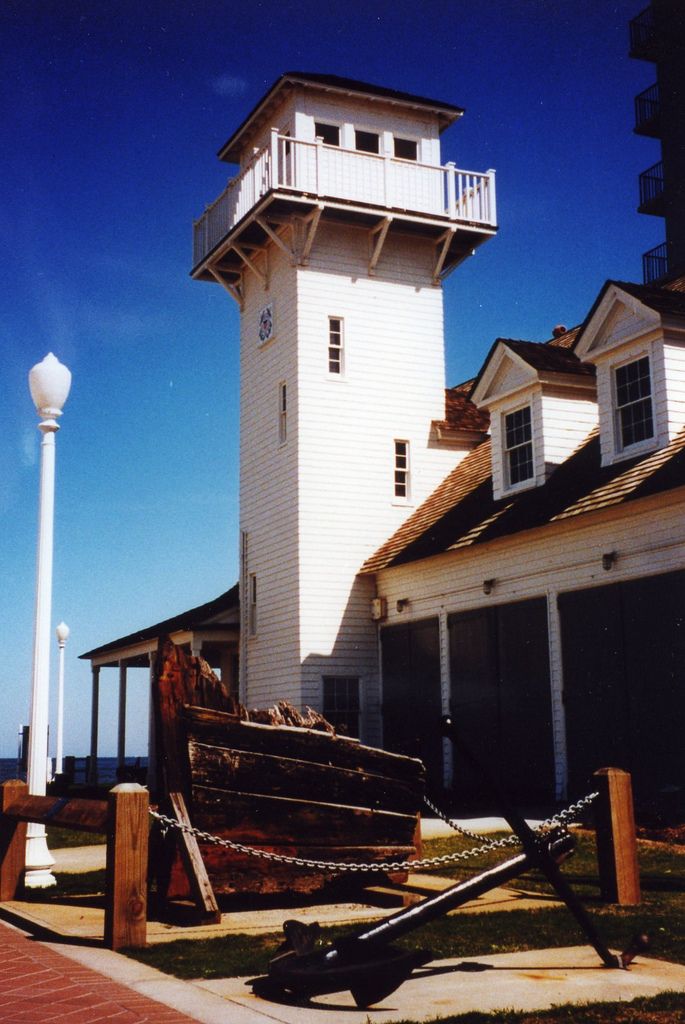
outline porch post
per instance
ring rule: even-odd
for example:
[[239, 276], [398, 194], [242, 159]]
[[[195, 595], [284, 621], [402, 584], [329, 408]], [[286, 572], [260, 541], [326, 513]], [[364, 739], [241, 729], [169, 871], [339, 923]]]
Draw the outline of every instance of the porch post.
[[99, 680], [100, 666], [91, 665], [92, 677], [91, 729], [90, 752], [89, 768], [87, 782], [93, 784], [97, 783], [98, 722], [99, 716]]
[[118, 768], [122, 768], [125, 763], [125, 749], [126, 715], [127, 667], [125, 660], [119, 660], [119, 688], [118, 711], [118, 733], [117, 756], [117, 764]]
[[156, 794], [157, 783], [156, 766], [156, 745], [155, 722], [154, 695], [154, 673], [156, 658], [156, 651], [151, 651], [148, 656], [149, 658], [149, 709], [148, 732], [148, 764], [147, 777], [148, 789], [151, 795]]

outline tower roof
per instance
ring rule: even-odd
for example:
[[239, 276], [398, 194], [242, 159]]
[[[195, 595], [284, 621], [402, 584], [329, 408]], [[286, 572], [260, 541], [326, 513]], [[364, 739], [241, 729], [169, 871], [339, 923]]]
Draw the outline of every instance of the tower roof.
[[437, 100], [419, 96], [410, 93], [334, 75], [307, 72], [292, 71], [283, 73], [252, 110], [238, 128], [218, 152], [219, 159], [229, 162], [238, 162], [243, 138], [248, 128], [261, 118], [266, 116], [277, 99], [287, 89], [298, 86], [342, 94], [361, 96], [371, 99], [381, 99], [408, 107], [419, 108], [432, 111], [438, 116], [441, 132], [464, 113], [463, 108]]

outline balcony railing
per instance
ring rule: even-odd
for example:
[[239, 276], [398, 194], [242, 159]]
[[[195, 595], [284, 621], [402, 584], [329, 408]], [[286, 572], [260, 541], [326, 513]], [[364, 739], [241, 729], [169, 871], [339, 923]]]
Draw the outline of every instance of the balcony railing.
[[319, 141], [314, 142], [295, 139], [272, 132], [270, 145], [255, 154], [250, 162], [194, 224], [194, 267], [200, 262], [270, 190], [293, 193], [438, 217], [482, 227], [495, 228], [496, 221], [495, 171], [481, 173], [457, 169], [453, 163], [440, 167], [326, 145]]
[[649, 60], [653, 59], [653, 52], [657, 39], [653, 7], [649, 6], [629, 22], [630, 42], [630, 55], [635, 58]]
[[643, 268], [643, 280], [644, 284], [650, 284], [665, 276], [669, 271], [667, 243], [664, 242], [643, 254], [642, 258]]
[[642, 134], [653, 135], [659, 135], [659, 120], [661, 111], [658, 85], [656, 83], [635, 97], [635, 131]]
[[639, 174], [640, 208], [647, 212], [647, 208], [655, 206], [656, 202], [664, 195], [664, 181], [663, 164], [661, 161]]

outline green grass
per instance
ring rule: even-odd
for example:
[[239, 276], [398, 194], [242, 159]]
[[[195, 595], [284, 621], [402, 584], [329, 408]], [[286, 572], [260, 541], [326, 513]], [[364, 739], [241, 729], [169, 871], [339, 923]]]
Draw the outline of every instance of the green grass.
[[91, 845], [100, 845], [106, 843], [106, 838], [103, 834], [82, 832], [47, 824], [46, 828], [48, 847], [54, 849]]

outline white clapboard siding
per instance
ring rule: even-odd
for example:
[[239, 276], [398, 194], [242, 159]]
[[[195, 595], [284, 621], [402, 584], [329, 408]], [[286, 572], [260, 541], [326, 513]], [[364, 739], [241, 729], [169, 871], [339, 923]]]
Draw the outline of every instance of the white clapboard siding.
[[[257, 574], [257, 635], [243, 638], [243, 696], [251, 705], [283, 697], [320, 707], [322, 675], [353, 675], [361, 679], [365, 711], [377, 723], [377, 635], [370, 614], [373, 586], [356, 575], [363, 562], [435, 488], [467, 450], [434, 442], [430, 423], [445, 416], [442, 291], [432, 283], [434, 249], [429, 241], [390, 232], [373, 277], [368, 274], [368, 233], [358, 228], [321, 225], [307, 267], [295, 267], [275, 245], [268, 248], [268, 288], [247, 272], [241, 335], [241, 529], [248, 534], [247, 572]], [[398, 502], [393, 496], [394, 439], [410, 442], [410, 500]], [[344, 327], [344, 374], [328, 373], [328, 317], [341, 317]], [[257, 340], [259, 311], [271, 301], [274, 309], [274, 339], [261, 347]], [[287, 387], [287, 442], [278, 444], [278, 385], [283, 380]], [[365, 739], [379, 739], [373, 727]]]
[[[465, 549], [378, 572], [376, 576], [378, 593], [387, 599], [388, 624], [501, 604], [534, 597], [547, 597], [550, 613], [550, 659], [557, 797], [565, 796], [566, 773], [564, 727], [562, 654], [556, 603], [558, 593], [683, 569], [685, 557], [685, 497], [681, 490], [632, 502], [622, 507], [589, 514], [469, 549]], [[609, 572], [602, 568], [602, 553], [616, 551], [618, 558]], [[397, 599], [410, 598], [409, 606], [400, 615], [395, 609]], [[490, 596], [483, 593], [483, 580], [495, 580]]]

